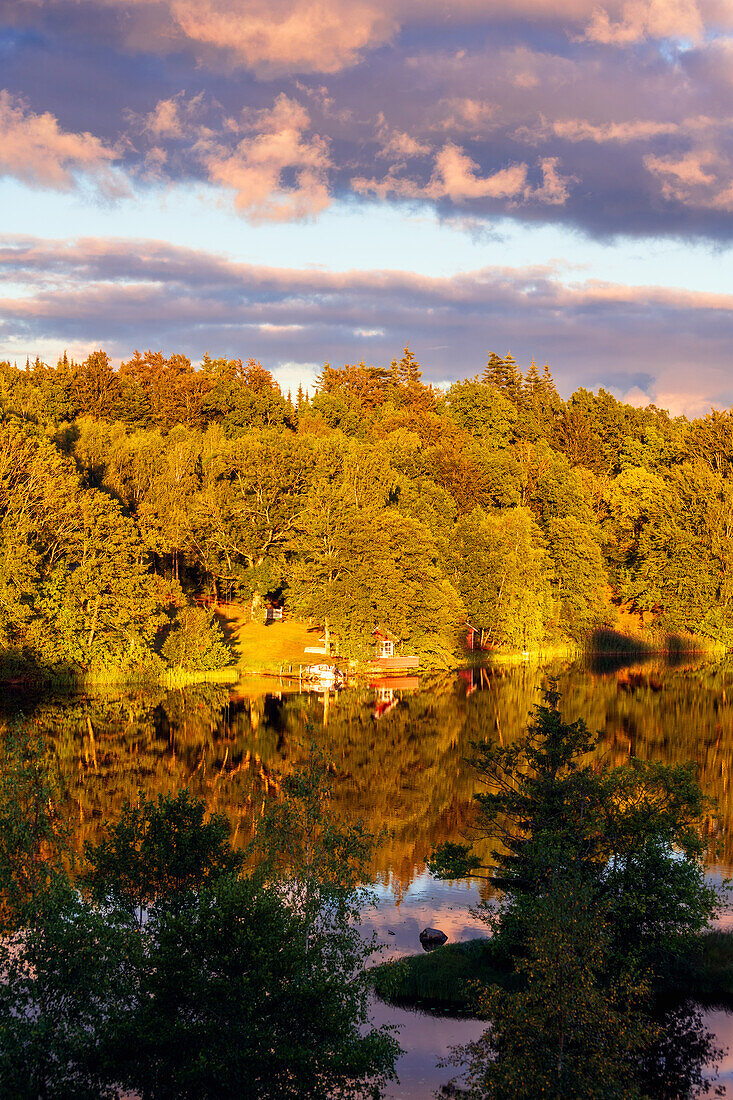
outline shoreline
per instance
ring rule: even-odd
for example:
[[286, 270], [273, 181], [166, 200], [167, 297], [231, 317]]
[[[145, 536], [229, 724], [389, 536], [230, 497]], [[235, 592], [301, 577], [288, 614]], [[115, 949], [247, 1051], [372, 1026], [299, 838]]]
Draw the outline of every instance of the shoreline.
[[[685, 647], [640, 643], [632, 646], [595, 650], [573, 644], [548, 646], [529, 651], [470, 652], [446, 665], [427, 665], [418, 667], [410, 675], [423, 676], [504, 667], [542, 664], [557, 660], [576, 661], [617, 662], [622, 658], [624, 664], [644, 663], [655, 658], [723, 660], [731, 651], [722, 645], [691, 644]], [[76, 689], [133, 685], [162, 687], [170, 689], [187, 687], [202, 683], [237, 684], [243, 679], [255, 678], [300, 681], [296, 672], [284, 673], [285, 662], [249, 665], [240, 661], [220, 669], [191, 671], [170, 669], [153, 676], [106, 673], [72, 674], [41, 670], [32, 666], [5, 677], [0, 676], [0, 685], [7, 688], [50, 687]], [[350, 682], [363, 686], [371, 679], [381, 679], [378, 671], [367, 671], [368, 660], [360, 662], [349, 661], [348, 677]], [[341, 658], [334, 657], [318, 662], [299, 662], [304, 669], [311, 663], [339, 664]], [[288, 667], [295, 669], [295, 664], [288, 661]]]

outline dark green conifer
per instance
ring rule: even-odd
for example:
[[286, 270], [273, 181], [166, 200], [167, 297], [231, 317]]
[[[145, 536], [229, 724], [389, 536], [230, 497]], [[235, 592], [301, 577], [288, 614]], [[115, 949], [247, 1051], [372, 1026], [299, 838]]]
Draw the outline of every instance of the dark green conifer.
[[500, 389], [503, 378], [503, 361], [495, 352], [491, 352], [488, 358], [487, 364], [482, 375], [481, 381], [486, 385], [493, 385]]

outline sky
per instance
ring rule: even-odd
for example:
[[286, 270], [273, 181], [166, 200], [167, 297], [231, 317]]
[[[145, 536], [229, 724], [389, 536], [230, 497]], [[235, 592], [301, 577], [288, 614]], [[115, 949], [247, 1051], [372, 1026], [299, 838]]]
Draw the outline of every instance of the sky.
[[733, 401], [733, 0], [309, 0], [3, 0], [0, 10], [0, 358], [55, 360], [65, 350], [79, 359], [102, 346], [117, 363], [137, 349], [259, 359], [286, 388], [311, 384], [324, 362], [387, 364], [409, 342], [428, 381], [441, 385], [482, 372], [489, 352], [512, 353], [522, 367], [548, 362], [562, 393], [602, 386], [623, 399], [694, 416]]

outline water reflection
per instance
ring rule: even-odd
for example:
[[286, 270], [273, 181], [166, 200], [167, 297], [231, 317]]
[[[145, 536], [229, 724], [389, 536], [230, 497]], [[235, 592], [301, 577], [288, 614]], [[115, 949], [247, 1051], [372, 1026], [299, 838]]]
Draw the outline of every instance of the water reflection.
[[59, 696], [7, 692], [0, 709], [1, 717], [26, 722], [49, 738], [66, 784], [68, 814], [80, 844], [141, 788], [154, 794], [185, 786], [230, 817], [239, 845], [249, 839], [253, 822], [269, 798], [277, 798], [285, 775], [302, 760], [311, 741], [316, 743], [334, 759], [336, 796], [344, 813], [362, 817], [377, 830], [385, 828], [389, 835], [375, 862], [374, 875], [390, 875], [399, 890], [407, 887], [424, 866], [424, 857], [438, 840], [459, 837], [470, 823], [473, 777], [465, 762], [472, 740], [490, 736], [509, 743], [524, 730], [529, 710], [538, 702], [546, 674], [558, 677], [566, 718], [584, 717], [590, 728], [603, 730], [603, 751], [610, 762], [621, 762], [631, 755], [668, 762], [697, 760], [704, 787], [720, 804], [719, 821], [709, 823], [711, 847], [720, 841], [723, 865], [733, 865], [733, 805], [729, 788], [733, 748], [733, 670], [729, 662], [673, 668], [651, 663], [600, 672], [569, 664], [472, 670], [391, 689], [346, 690], [335, 696], [272, 691], [272, 681], [244, 681], [233, 690], [221, 685], [201, 685], [185, 690], [137, 689]]
[[[424, 872], [424, 858], [439, 840], [460, 839], [470, 824], [475, 780], [465, 762], [472, 740], [490, 736], [507, 744], [521, 734], [548, 674], [558, 679], [566, 720], [583, 717], [590, 728], [603, 731], [601, 751], [612, 764], [632, 756], [669, 762], [697, 761], [705, 791], [719, 802], [719, 816], [709, 822], [711, 867], [719, 871], [733, 865], [733, 806], [729, 789], [733, 748], [733, 663], [727, 662], [669, 665], [651, 661], [643, 664], [594, 667], [558, 662], [544, 668], [526, 663], [508, 668], [475, 669], [408, 683], [345, 690], [336, 695], [288, 692], [275, 681], [243, 681], [234, 687], [206, 684], [183, 690], [131, 688], [90, 694], [56, 695], [7, 690], [0, 704], [0, 720], [22, 722], [49, 740], [64, 781], [67, 814], [77, 845], [95, 837], [102, 822], [118, 815], [123, 802], [144, 789], [150, 796], [184, 787], [230, 817], [237, 845], [245, 845], [267, 800], [279, 798], [284, 778], [302, 761], [313, 741], [334, 760], [335, 797], [342, 814], [364, 818], [374, 831], [387, 830], [386, 839], [376, 857], [372, 875], [383, 906], [365, 916], [388, 945], [388, 956], [419, 950], [418, 932], [428, 924], [444, 929], [453, 942], [483, 931], [467, 910], [480, 898], [480, 888], [435, 884]], [[451, 1043], [469, 1041], [482, 1031], [478, 1022], [439, 1020], [379, 1006], [379, 1015], [405, 1023], [402, 1040], [410, 1052], [400, 1064], [402, 1083], [392, 1091], [392, 1097], [425, 1097], [450, 1074], [435, 1070], [435, 1062]], [[729, 1044], [731, 1016], [710, 1016], [724, 1044]], [[723, 1071], [727, 1082], [733, 1075], [728, 1062]]]

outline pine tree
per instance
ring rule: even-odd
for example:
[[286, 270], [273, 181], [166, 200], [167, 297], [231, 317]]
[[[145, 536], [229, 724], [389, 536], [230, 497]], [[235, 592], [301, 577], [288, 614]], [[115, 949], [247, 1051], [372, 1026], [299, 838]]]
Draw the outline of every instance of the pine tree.
[[532, 357], [529, 369], [524, 381], [524, 391], [531, 401], [534, 397], [541, 382], [539, 371], [534, 357]]
[[550, 404], [555, 404], [560, 402], [559, 394], [553, 377], [548, 364], [544, 365], [541, 383], [541, 394], [544, 400]]
[[419, 364], [414, 354], [409, 350], [409, 343], [405, 345], [403, 356], [397, 367], [397, 372], [399, 384], [406, 389], [413, 391], [419, 388], [422, 383], [422, 372]]
[[487, 365], [483, 372], [481, 380], [483, 384], [495, 386], [500, 389], [503, 378], [503, 370], [504, 366], [503, 361], [495, 352], [491, 352], [488, 358]]
[[516, 361], [509, 350], [504, 358], [503, 384], [499, 387], [505, 395], [516, 404], [521, 400], [523, 378], [522, 373], [519, 369]]

